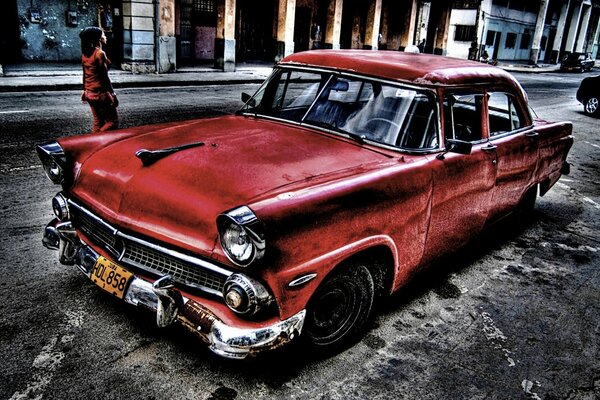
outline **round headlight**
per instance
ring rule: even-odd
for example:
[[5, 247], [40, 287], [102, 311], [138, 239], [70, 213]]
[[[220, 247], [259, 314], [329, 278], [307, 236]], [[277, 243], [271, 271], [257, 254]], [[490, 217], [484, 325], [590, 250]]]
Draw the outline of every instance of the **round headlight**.
[[51, 161], [48, 166], [47, 169], [47, 174], [51, 181], [55, 183], [59, 183], [61, 182], [63, 177], [62, 173], [62, 169], [60, 167], [55, 161]]
[[247, 267], [255, 261], [263, 257], [265, 250], [264, 230], [262, 224], [248, 206], [242, 206], [219, 215], [217, 218], [217, 224], [221, 246], [227, 257], [235, 264], [242, 267]]
[[58, 220], [61, 221], [70, 220], [70, 214], [67, 200], [62, 193], [58, 193], [52, 200], [52, 205], [53, 211]]
[[252, 258], [254, 251], [254, 247], [245, 229], [241, 226], [231, 221], [229, 221], [226, 226], [225, 226], [221, 236], [221, 242], [224, 249], [232, 259], [236, 260], [239, 264], [245, 264]]
[[45, 173], [52, 182], [56, 184], [62, 184], [64, 181], [64, 168], [66, 164], [66, 158], [62, 148], [58, 142], [52, 142], [46, 144], [37, 146], [36, 149], [39, 157], [43, 165]]

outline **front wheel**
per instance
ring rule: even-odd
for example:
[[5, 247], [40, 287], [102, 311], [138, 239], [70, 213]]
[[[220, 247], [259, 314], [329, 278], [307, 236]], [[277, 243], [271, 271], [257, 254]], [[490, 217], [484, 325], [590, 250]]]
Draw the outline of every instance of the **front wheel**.
[[584, 110], [585, 114], [590, 115], [598, 116], [599, 112], [600, 104], [599, 98], [596, 96], [592, 96], [585, 100], [584, 106]]
[[366, 325], [372, 310], [375, 291], [375, 285], [371, 274], [365, 266], [355, 262], [326, 279], [316, 291], [308, 304], [304, 330], [303, 334], [308, 345], [313, 348], [326, 352], [337, 352], [353, 342], [362, 332]]

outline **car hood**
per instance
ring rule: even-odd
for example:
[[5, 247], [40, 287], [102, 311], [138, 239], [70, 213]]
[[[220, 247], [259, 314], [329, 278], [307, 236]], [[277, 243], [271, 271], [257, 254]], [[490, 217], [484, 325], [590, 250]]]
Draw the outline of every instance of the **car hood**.
[[[344, 139], [283, 123], [238, 116], [190, 121], [174, 126], [148, 128], [147, 133], [127, 138], [95, 151], [82, 165], [72, 190], [73, 195], [105, 219], [127, 230], [131, 230], [195, 250], [213, 251], [217, 235], [215, 221], [218, 214], [236, 206], [247, 205], [287, 192], [349, 174], [368, 165], [384, 162], [390, 157]], [[149, 165], [143, 165], [135, 153], [142, 149], [155, 150], [190, 144], [200, 142], [205, 143], [166, 156]]]

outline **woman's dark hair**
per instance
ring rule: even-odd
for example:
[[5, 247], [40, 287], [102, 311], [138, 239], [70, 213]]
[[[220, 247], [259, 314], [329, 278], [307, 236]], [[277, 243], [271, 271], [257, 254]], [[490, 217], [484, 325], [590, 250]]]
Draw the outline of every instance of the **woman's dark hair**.
[[92, 55], [96, 47], [100, 44], [100, 40], [103, 32], [100, 28], [91, 26], [82, 29], [79, 35], [81, 40], [81, 49], [82, 53], [87, 57]]

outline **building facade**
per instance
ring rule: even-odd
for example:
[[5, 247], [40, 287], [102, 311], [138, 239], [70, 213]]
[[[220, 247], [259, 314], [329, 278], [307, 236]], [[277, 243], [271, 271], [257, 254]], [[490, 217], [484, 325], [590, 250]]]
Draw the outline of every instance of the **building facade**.
[[236, 63], [252, 61], [276, 61], [291, 53], [311, 49], [331, 48], [338, 49], [360, 48], [402, 51], [409, 46], [416, 46], [423, 52], [475, 59], [485, 52], [491, 59], [556, 63], [569, 52], [590, 52], [597, 58], [600, 29], [600, 0], [276, 0], [10, 0], [8, 13], [0, 14], [2, 31], [1, 53], [5, 63], [17, 60], [46, 61], [78, 61], [80, 56], [78, 32], [87, 25], [101, 26], [107, 32], [109, 56], [118, 66], [136, 72], [171, 72], [182, 66], [206, 63], [227, 71], [235, 70]]

